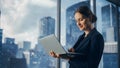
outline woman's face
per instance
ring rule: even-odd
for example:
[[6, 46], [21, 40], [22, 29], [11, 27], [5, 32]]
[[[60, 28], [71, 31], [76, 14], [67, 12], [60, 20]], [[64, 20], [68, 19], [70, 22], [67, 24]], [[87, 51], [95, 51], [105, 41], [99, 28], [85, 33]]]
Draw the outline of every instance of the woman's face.
[[86, 30], [90, 27], [91, 23], [90, 24], [89, 18], [84, 18], [83, 15], [78, 12], [77, 13], [76, 11], [75, 16], [76, 23], [79, 29], [84, 31], [85, 30]]

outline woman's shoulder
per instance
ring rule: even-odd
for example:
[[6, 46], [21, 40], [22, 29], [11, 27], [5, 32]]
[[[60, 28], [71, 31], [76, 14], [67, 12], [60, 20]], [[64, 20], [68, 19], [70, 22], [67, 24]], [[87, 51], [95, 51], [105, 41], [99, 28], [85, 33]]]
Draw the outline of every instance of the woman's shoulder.
[[95, 30], [93, 35], [92, 38], [99, 37], [103, 38], [102, 34], [96, 29]]

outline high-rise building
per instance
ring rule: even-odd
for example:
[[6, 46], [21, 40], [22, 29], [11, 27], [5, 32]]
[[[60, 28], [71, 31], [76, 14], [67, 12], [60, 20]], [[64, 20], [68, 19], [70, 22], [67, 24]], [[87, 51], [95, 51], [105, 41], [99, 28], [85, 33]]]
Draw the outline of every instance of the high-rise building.
[[19, 44], [19, 48], [23, 48], [24, 51], [26, 51], [30, 50], [31, 46], [31, 42], [29, 41], [22, 41], [17, 44]]
[[24, 58], [10, 58], [10, 60], [9, 64], [10, 62], [9, 67], [6, 68], [28, 68], [26, 63], [26, 59]]
[[13, 38], [7, 38], [9, 37], [5, 38], [5, 43], [10, 44], [15, 44], [15, 39]]
[[5, 38], [5, 42], [3, 44], [2, 48], [11, 53], [12, 56], [16, 56], [16, 54], [18, 50], [18, 46], [19, 45], [15, 44], [15, 39], [13, 38], [7, 38], [9, 37]]
[[114, 42], [110, 43], [105, 43], [105, 45], [103, 57], [103, 68], [118, 68], [118, 52], [117, 48], [118, 50], [117, 42], [112, 43]]
[[26, 60], [27, 65], [29, 68], [30, 62], [30, 53], [31, 52], [27, 51], [22, 52], [24, 53], [24, 56]]
[[[105, 41], [110, 42], [112, 42], [110, 41], [112, 40], [108, 40], [111, 39], [111, 38], [114, 39], [112, 41], [115, 42], [113, 41], [117, 41], [117, 30], [116, 32], [117, 28], [117, 22], [116, 18], [117, 20], [116, 16], [117, 18], [116, 13], [117, 15], [116, 11], [116, 7], [114, 5], [110, 4], [103, 6], [101, 10], [102, 12], [102, 33], [104, 37]], [[114, 38], [113, 38], [112, 37], [113, 36], [109, 36], [110, 38], [107, 37], [108, 33], [107, 35], [107, 30], [109, 30], [109, 28], [113, 28], [114, 34], [111, 34], [114, 35]]]
[[30, 50], [31, 46], [31, 42], [27, 41], [23, 41], [23, 49], [26, 50]]
[[115, 34], [114, 36], [114, 28], [112, 27], [108, 27], [110, 28], [106, 29], [106, 42], [114, 42], [115, 41], [114, 38]]
[[[44, 49], [39, 42], [38, 42], [35, 47], [35, 49], [30, 51], [30, 68], [35, 68], [33, 67], [40, 68], [38, 67], [47, 68], [56, 68], [52, 65], [56, 62], [52, 62], [52, 61], [56, 60], [48, 56], [48, 54], [46, 54], [45, 50], [44, 52]], [[39, 35], [38, 39], [39, 39], [51, 34], [55, 34], [55, 19], [49, 16], [48, 17], [44, 17], [40, 19], [39, 26]], [[44, 61], [45, 60], [47, 61]]]
[[84, 32], [80, 31], [76, 24], [74, 17], [74, 13], [77, 8], [83, 5], [85, 5], [89, 7], [90, 5], [89, 1], [83, 1], [78, 3], [77, 3], [71, 6], [66, 9], [66, 44], [67, 46], [71, 46], [74, 45], [74, 44], [77, 40], [79, 36], [80, 35]]
[[16, 40], [13, 38], [5, 38], [5, 41], [2, 45], [2, 60], [1, 58], [2, 63], [2, 67], [0, 68], [9, 68], [10, 60], [11, 58], [15, 58], [16, 56], [16, 54], [18, 50], [18, 45], [14, 43], [16, 42], [13, 42]]
[[40, 19], [39, 26], [39, 38], [41, 38], [51, 34], [54, 34], [55, 32], [55, 19], [51, 17], [42, 17], [44, 18]]

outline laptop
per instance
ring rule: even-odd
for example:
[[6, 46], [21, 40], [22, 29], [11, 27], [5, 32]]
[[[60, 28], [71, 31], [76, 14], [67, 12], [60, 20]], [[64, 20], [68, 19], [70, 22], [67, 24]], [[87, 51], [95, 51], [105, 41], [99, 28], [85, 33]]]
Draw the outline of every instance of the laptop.
[[60, 57], [63, 58], [71, 58], [82, 55], [83, 54], [71, 52], [66, 51], [63, 47], [59, 42], [57, 39], [57, 37], [53, 34], [50, 35], [46, 36], [40, 39], [39, 40], [39, 44], [40, 44], [44, 47], [45, 51], [49, 54], [49, 53], [51, 50], [55, 52], [56, 53], [60, 54]]

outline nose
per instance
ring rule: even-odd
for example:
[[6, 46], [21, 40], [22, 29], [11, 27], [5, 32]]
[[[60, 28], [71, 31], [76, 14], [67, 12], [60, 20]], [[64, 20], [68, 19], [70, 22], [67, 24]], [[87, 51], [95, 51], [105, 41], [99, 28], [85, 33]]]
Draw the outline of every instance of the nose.
[[78, 25], [81, 25], [81, 23], [79, 22], [75, 23]]

